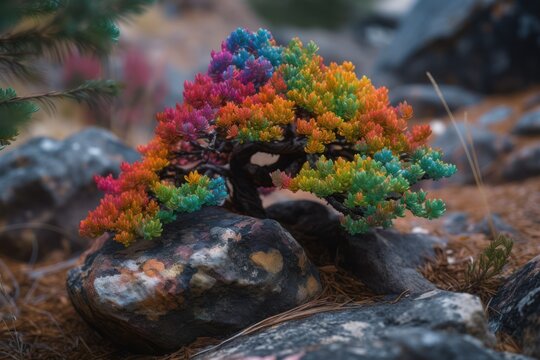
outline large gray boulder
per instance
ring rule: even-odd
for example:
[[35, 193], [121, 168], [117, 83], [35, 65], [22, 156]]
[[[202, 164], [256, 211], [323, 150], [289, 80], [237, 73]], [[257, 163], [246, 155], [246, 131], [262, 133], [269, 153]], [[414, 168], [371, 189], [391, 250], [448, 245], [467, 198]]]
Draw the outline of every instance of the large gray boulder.
[[78, 224], [87, 213], [97, 205], [102, 195], [97, 189], [93, 181], [94, 175], [119, 174], [121, 162], [132, 162], [137, 160], [139, 156], [137, 152], [123, 144], [117, 137], [108, 131], [96, 128], [89, 128], [61, 141], [43, 137], [34, 138], [0, 157], [0, 222], [5, 230], [0, 233], [0, 252], [19, 260], [35, 259], [47, 254], [51, 249], [64, 248], [70, 251], [80, 250], [86, 246], [86, 242], [78, 236]]
[[490, 320], [490, 328], [495, 332], [509, 335], [522, 347], [525, 354], [540, 358], [540, 256], [537, 256], [526, 264], [512, 275], [508, 279], [500, 288], [489, 304]]
[[293, 308], [315, 297], [322, 289], [317, 271], [293, 237], [274, 220], [262, 220], [231, 213], [220, 207], [208, 207], [197, 212], [180, 216], [172, 223], [165, 225], [162, 236], [152, 241], [142, 239], [127, 248], [109, 239], [101, 239], [103, 245], [89, 251], [82, 264], [69, 272], [67, 283], [68, 293], [75, 308], [88, 323], [108, 339], [132, 351], [151, 353], [171, 352], [189, 344], [199, 337], [222, 337], [227, 336], [267, 317]]
[[377, 229], [365, 234], [360, 234], [353, 236], [347, 235], [340, 241], [337, 251], [337, 261], [338, 265], [354, 275], [373, 291], [380, 294], [400, 294], [406, 292], [417, 294], [435, 289], [435, 285], [430, 282], [421, 275], [418, 269], [429, 260], [435, 260], [435, 247], [443, 247], [447, 244], [444, 239], [425, 234], [401, 233], [394, 230], [385, 230]]
[[[194, 358], [198, 360], [274, 359], [332, 359], [336, 360], [355, 359], [412, 359], [509, 359], [513, 357], [498, 353], [485, 347], [493, 344], [494, 338], [488, 330], [483, 308], [478, 298], [469, 294], [453, 293], [436, 290], [422, 295], [403, 299], [395, 303], [385, 303], [316, 314], [304, 319], [286, 322], [247, 336], [241, 336], [217, 348], [213, 348]], [[517, 355], [514, 359], [526, 359]]]
[[[405, 101], [412, 106], [416, 117], [434, 117], [443, 115], [446, 116], [446, 111], [441, 101], [434, 88], [431, 84], [408, 84], [401, 85], [391, 89], [389, 93], [390, 101], [394, 106], [401, 102]], [[482, 96], [476, 93], [457, 86], [449, 85], [440, 85], [440, 88], [449, 107], [453, 110], [477, 104], [483, 100]]]
[[368, 233], [354, 236], [348, 235], [340, 224], [338, 216], [323, 205], [317, 202], [306, 200], [290, 201], [274, 204], [266, 209], [268, 216], [280, 222], [299, 242], [306, 250], [310, 258], [319, 266], [336, 264], [359, 279], [373, 291], [382, 294], [399, 294], [405, 291], [416, 293], [432, 290], [436, 287], [423, 277], [417, 270], [428, 261], [435, 259], [435, 247], [443, 247], [447, 244], [444, 239], [425, 234], [407, 233], [402, 233], [392, 230], [376, 229]]
[[540, 176], [540, 144], [536, 143], [524, 147], [509, 156], [509, 157], [503, 165], [502, 175], [507, 180], [523, 180], [531, 177]]
[[379, 72], [389, 72], [403, 83], [428, 82], [425, 71], [430, 71], [440, 83], [459, 85], [480, 92], [501, 92], [515, 90], [540, 82], [540, 69], [537, 65], [540, 61], [539, 41], [540, 35], [540, 2], [527, 0], [506, 1], [502, 0], [419, 0], [410, 12], [406, 15], [392, 42], [379, 57], [376, 65]]
[[527, 136], [534, 136], [540, 134], [540, 109], [535, 110], [526, 113], [520, 118], [516, 124], [513, 129], [513, 133], [520, 135]]

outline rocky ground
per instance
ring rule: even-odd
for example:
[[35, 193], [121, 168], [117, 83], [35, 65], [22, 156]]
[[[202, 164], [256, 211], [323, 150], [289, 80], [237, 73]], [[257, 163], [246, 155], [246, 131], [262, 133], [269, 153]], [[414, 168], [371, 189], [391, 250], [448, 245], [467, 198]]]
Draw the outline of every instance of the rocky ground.
[[[440, 289], [458, 292], [471, 292], [480, 296], [484, 309], [490, 309], [493, 296], [510, 275], [540, 253], [540, 207], [540, 177], [535, 177], [509, 182], [494, 176], [487, 176], [484, 189], [491, 211], [498, 215], [497, 226], [512, 235], [516, 239], [511, 257], [502, 277], [480, 288], [470, 289], [465, 278], [467, 264], [489, 244], [491, 236], [483, 220], [488, 213], [477, 185], [468, 184], [452, 184], [430, 191], [431, 196], [442, 198], [447, 202], [448, 214], [441, 219], [430, 221], [409, 217], [396, 221], [396, 227], [399, 231], [421, 235], [425, 233], [447, 240], [446, 249], [437, 251], [431, 261], [420, 267], [419, 272]], [[71, 304], [66, 289], [67, 272], [74, 264], [74, 258], [60, 246], [35, 263], [17, 262], [4, 256], [0, 260], [2, 280], [2, 291], [3, 317], [0, 349], [13, 358], [79, 358], [83, 359], [108, 358], [151, 358], [132, 354], [118, 349], [111, 341], [116, 335], [112, 334], [104, 338], [93, 331], [80, 317]], [[256, 347], [258, 334], [274, 324], [319, 313], [323, 316], [327, 312], [351, 305], [380, 304], [409, 301], [413, 295], [402, 294], [389, 297], [382, 297], [340, 268], [323, 262], [317, 264], [324, 292], [294, 312], [285, 312], [282, 318], [272, 318], [247, 332], [250, 340]], [[523, 109], [518, 104], [532, 97], [531, 92], [514, 98], [495, 98], [468, 110], [471, 122], [476, 123], [485, 110], [503, 103], [514, 107], [516, 113], [504, 124], [494, 130], [499, 133], [506, 133], [528, 109]], [[161, 359], [185, 359], [210, 345], [219, 343], [222, 339], [203, 337], [171, 354], [152, 358]], [[502, 351], [517, 352], [523, 351], [519, 341], [509, 335], [500, 335], [496, 342], [490, 340], [491, 347]], [[305, 199], [306, 195], [279, 193], [266, 199], [267, 205], [290, 198]], [[455, 338], [456, 346], [472, 346], [478, 351], [488, 351], [471, 339]], [[416, 330], [415, 336], [419, 341], [427, 336], [442, 336], [433, 329]], [[216, 354], [242, 354], [242, 349], [233, 344]], [[522, 141], [518, 138], [515, 150], [519, 152], [520, 148], [536, 144], [535, 139], [528, 138]], [[399, 337], [399, 327], [394, 334], [384, 334], [384, 341], [390, 343]], [[363, 324], [367, 315], [353, 315], [362, 317], [353, 321]], [[333, 351], [339, 351], [340, 344], [329, 347]], [[356, 347], [364, 349], [366, 344], [356, 343]], [[302, 327], [290, 331], [302, 331]], [[484, 328], [482, 336], [488, 336]], [[505, 159], [512, 155], [502, 154]], [[441, 342], [451, 341], [445, 337]]]
[[[45, 261], [32, 265], [16, 262], [2, 256], [3, 301], [10, 307], [10, 313], [3, 313], [5, 323], [1, 330], [2, 350], [8, 351], [12, 358], [21, 359], [30, 357], [45, 359], [59, 357], [89, 359], [123, 358], [128, 359], [146, 358], [118, 350], [109, 340], [98, 335], [84, 322], [71, 305], [65, 288], [67, 269], [54, 270], [66, 260], [66, 255], [58, 250]], [[536, 178], [509, 185], [489, 185], [486, 189], [494, 210], [498, 212], [505, 221], [516, 229], [527, 240], [517, 241], [505, 273], [510, 274], [540, 252], [540, 233], [538, 228], [540, 192], [540, 179]], [[428, 264], [423, 271], [424, 275], [442, 289], [461, 292], [466, 286], [464, 279], [466, 264], [490, 242], [483, 234], [461, 235], [448, 235], [443, 227], [444, 220], [429, 222], [412, 222], [403, 218], [397, 226], [401, 229], [424, 229], [438, 235], [450, 237], [447, 251], [441, 252], [436, 262]], [[320, 297], [312, 302], [314, 312], [333, 310], [346, 301], [357, 303], [371, 303], [381, 300], [364, 285], [331, 266], [319, 268], [326, 289]], [[486, 214], [479, 198], [478, 189], [473, 185], [434, 191], [433, 193], [447, 200], [449, 211], [464, 211], [469, 213], [471, 222], [482, 219]], [[155, 358], [160, 359], [184, 359], [206, 346], [220, 342], [216, 339], [198, 339], [195, 343], [175, 353]], [[512, 338], [500, 338], [495, 347], [501, 350], [516, 352], [521, 350]], [[491, 296], [503, 280], [499, 280], [491, 289], [481, 289], [489, 294], [484, 297], [484, 307], [488, 306]], [[328, 307], [334, 301], [334, 306]]]
[[[275, 30], [276, 37], [288, 38], [292, 33], [319, 41], [323, 57], [334, 60], [352, 60], [368, 75], [389, 86], [393, 103], [406, 99], [415, 107], [417, 122], [430, 122], [434, 131], [432, 145], [441, 148], [460, 171], [451, 180], [430, 185], [429, 194], [447, 202], [447, 215], [432, 221], [408, 216], [396, 221], [395, 230], [375, 232], [360, 238], [341, 237], [336, 216], [308, 194], [277, 192], [263, 198], [270, 218], [278, 221], [241, 217], [213, 207], [179, 220], [162, 236], [163, 243], [142, 243], [125, 250], [103, 237], [91, 244], [77, 236], [77, 221], [99, 201], [91, 175], [118, 171], [119, 162], [136, 160], [137, 154], [109, 132], [92, 128], [76, 134], [78, 127], [50, 127], [50, 121], [30, 130], [0, 162], [0, 359], [77, 359], [256, 359], [261, 360], [338, 359], [529, 359], [519, 354], [540, 358], [540, 205], [540, 88], [532, 86], [523, 91], [507, 93], [537, 80], [538, 70], [523, 56], [517, 68], [504, 60], [517, 54], [505, 43], [483, 41], [502, 29], [516, 29], [515, 18], [524, 16], [534, 34], [533, 20], [527, 14], [525, 1], [508, 2], [505, 6], [474, 6], [477, 1], [423, 1], [417, 3], [429, 6], [411, 15], [382, 55], [380, 47], [350, 27], [335, 32], [284, 27]], [[177, 101], [182, 82], [207, 63], [209, 53], [232, 28], [241, 25], [253, 28], [263, 24], [241, 1], [184, 3], [191, 9], [178, 18], [179, 8], [153, 9], [138, 20], [138, 27], [125, 29], [125, 46], [144, 46], [160, 61], [175, 64], [165, 70], [172, 89], [171, 101]], [[467, 268], [495, 240], [489, 219], [497, 231], [514, 239], [513, 251], [499, 276], [473, 284]], [[426, 64], [444, 84], [440, 85], [472, 154], [476, 156], [483, 183], [478, 187], [454, 127], [432, 88], [424, 79]], [[526, 51], [531, 37], [516, 38], [504, 39]], [[478, 63], [485, 56], [499, 59], [477, 73]], [[470, 47], [493, 46], [471, 60]], [[379, 19], [374, 22], [392, 33], [396, 25]], [[425, 24], [425, 12], [442, 11], [445, 18], [434, 16]], [[166, 353], [162, 355], [137, 355], [132, 351]], [[54, 136], [25, 141], [44, 132]], [[144, 142], [144, 136], [130, 138], [132, 144]], [[450, 69], [443, 77], [438, 69]]]

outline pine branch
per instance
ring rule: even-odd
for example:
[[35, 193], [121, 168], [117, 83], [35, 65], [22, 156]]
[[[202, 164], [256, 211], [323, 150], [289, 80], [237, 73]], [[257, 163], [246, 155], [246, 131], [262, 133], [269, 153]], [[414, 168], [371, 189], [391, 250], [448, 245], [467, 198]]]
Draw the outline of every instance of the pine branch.
[[91, 107], [97, 107], [103, 104], [111, 101], [113, 97], [117, 96], [120, 90], [120, 86], [117, 82], [110, 80], [90, 80], [75, 88], [62, 91], [54, 91], [45, 93], [12, 98], [9, 102], [30, 101], [40, 103], [46, 111], [55, 111], [55, 102], [63, 100], [71, 100], [86, 104]]
[[50, 14], [57, 10], [60, 5], [60, 0], [5, 0], [0, 2], [0, 33], [14, 26], [24, 18], [28, 17], [33, 18]]
[[4, 89], [0, 89], [0, 150], [10, 143], [18, 134], [19, 129], [30, 120], [32, 115], [40, 109], [36, 103], [40, 104], [44, 110], [51, 112], [55, 111], [57, 101], [70, 100], [87, 103], [89, 107], [98, 107], [104, 103], [110, 102], [112, 98], [118, 94], [120, 86], [116, 82], [109, 80], [95, 80], [88, 81], [76, 88], [64, 91], [56, 91], [27, 96], [17, 96], [14, 90], [10, 88]]
[[28, 65], [24, 60], [19, 57], [13, 56], [4, 55], [0, 54], [0, 82], [7, 83], [19, 79], [24, 80], [30, 82], [36, 82], [41, 80], [41, 77], [37, 71], [33, 67]]
[[[153, 2], [153, 0], [104, 0], [80, 1], [58, 0], [55, 7], [49, 4], [43, 8], [38, 7], [32, 11], [21, 11], [21, 20], [32, 14], [34, 25], [21, 30], [13, 30], [0, 36], [0, 55], [3, 67], [8, 70], [15, 69], [14, 76], [20, 75], [24, 78], [25, 73], [30, 73], [27, 64], [20, 60], [41, 57], [46, 57], [58, 62], [77, 49], [80, 53], [103, 56], [109, 53], [114, 43], [118, 40], [119, 32], [116, 22], [143, 11], [145, 7]], [[0, 24], [4, 23], [3, 15], [0, 10]], [[25, 4], [31, 9], [31, 4]], [[54, 7], [55, 11], [48, 11]]]
[[18, 134], [18, 129], [28, 122], [31, 118], [32, 114], [36, 112], [38, 108], [35, 104], [27, 100], [22, 100], [16, 101], [17, 98], [16, 93], [12, 88], [2, 89], [0, 87], [0, 150], [10, 143]]

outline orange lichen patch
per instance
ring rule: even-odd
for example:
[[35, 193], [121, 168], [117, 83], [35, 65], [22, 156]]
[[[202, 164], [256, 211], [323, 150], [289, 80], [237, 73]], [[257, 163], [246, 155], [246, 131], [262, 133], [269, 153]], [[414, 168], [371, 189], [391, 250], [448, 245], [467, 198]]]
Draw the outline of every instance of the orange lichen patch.
[[151, 259], [147, 261], [146, 261], [142, 267], [143, 271], [147, 276], [154, 277], [158, 276], [162, 273], [165, 268], [165, 264], [155, 259]]
[[302, 252], [298, 259], [298, 265], [302, 271], [303, 272], [307, 271], [306, 270], [306, 267], [309, 263], [307, 256], [305, 253], [306, 252]]
[[278, 273], [282, 270], [283, 266], [283, 258], [280, 252], [276, 249], [272, 249], [267, 252], [263, 252], [261, 251], [252, 253], [250, 256], [251, 261], [255, 263], [256, 265], [261, 267], [268, 272], [274, 274]]
[[162, 275], [167, 278], [174, 278], [182, 274], [184, 267], [182, 264], [175, 264], [170, 267], [165, 269], [161, 272]]
[[320, 283], [315, 278], [314, 276], [310, 276], [307, 281], [306, 284], [306, 289], [309, 297], [315, 296], [321, 289]]
[[190, 281], [190, 286], [191, 290], [195, 293], [201, 293], [213, 287], [216, 282], [215, 278], [207, 274], [199, 269], [192, 277]]
[[304, 285], [299, 286], [296, 297], [298, 302], [303, 302], [314, 297], [315, 295], [319, 294], [321, 290], [321, 286], [317, 279], [311, 275], [307, 280]]

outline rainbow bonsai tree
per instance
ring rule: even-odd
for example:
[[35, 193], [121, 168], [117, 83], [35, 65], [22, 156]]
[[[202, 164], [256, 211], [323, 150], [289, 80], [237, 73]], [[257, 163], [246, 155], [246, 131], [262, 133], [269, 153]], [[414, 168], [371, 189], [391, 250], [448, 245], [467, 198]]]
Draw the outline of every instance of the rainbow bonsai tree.
[[[448, 177], [456, 171], [455, 166], [442, 162], [440, 152], [427, 146], [426, 141], [431, 132], [428, 125], [407, 126], [414, 112], [407, 102], [393, 108], [389, 102], [387, 88], [375, 88], [367, 77], [357, 78], [351, 62], [325, 64], [314, 43], [304, 44], [295, 38], [285, 48], [276, 44], [269, 31], [261, 29], [253, 33], [239, 27], [223, 42], [221, 51], [211, 53], [211, 61], [206, 74], [198, 74], [192, 82], [185, 82], [184, 102], [157, 114], [157, 125], [154, 138], [148, 145], [140, 147], [142, 161], [123, 165], [119, 178], [97, 177], [97, 186], [106, 193], [98, 207], [81, 222], [80, 232], [83, 236], [96, 237], [106, 232], [113, 233], [115, 240], [127, 246], [138, 238], [148, 239], [160, 236], [164, 224], [174, 221], [180, 213], [199, 211], [203, 206], [220, 205], [228, 198], [235, 211], [255, 217], [266, 217], [258, 189], [270, 187], [308, 191], [325, 200], [343, 215], [342, 225], [351, 234], [363, 233], [374, 227], [390, 227], [394, 218], [403, 216], [407, 209], [416, 216], [432, 219], [438, 217], [446, 210], [442, 200], [427, 199], [425, 191], [412, 191], [411, 186], [421, 180]], [[260, 152], [278, 155], [277, 161], [269, 165], [255, 165], [250, 158]]]

